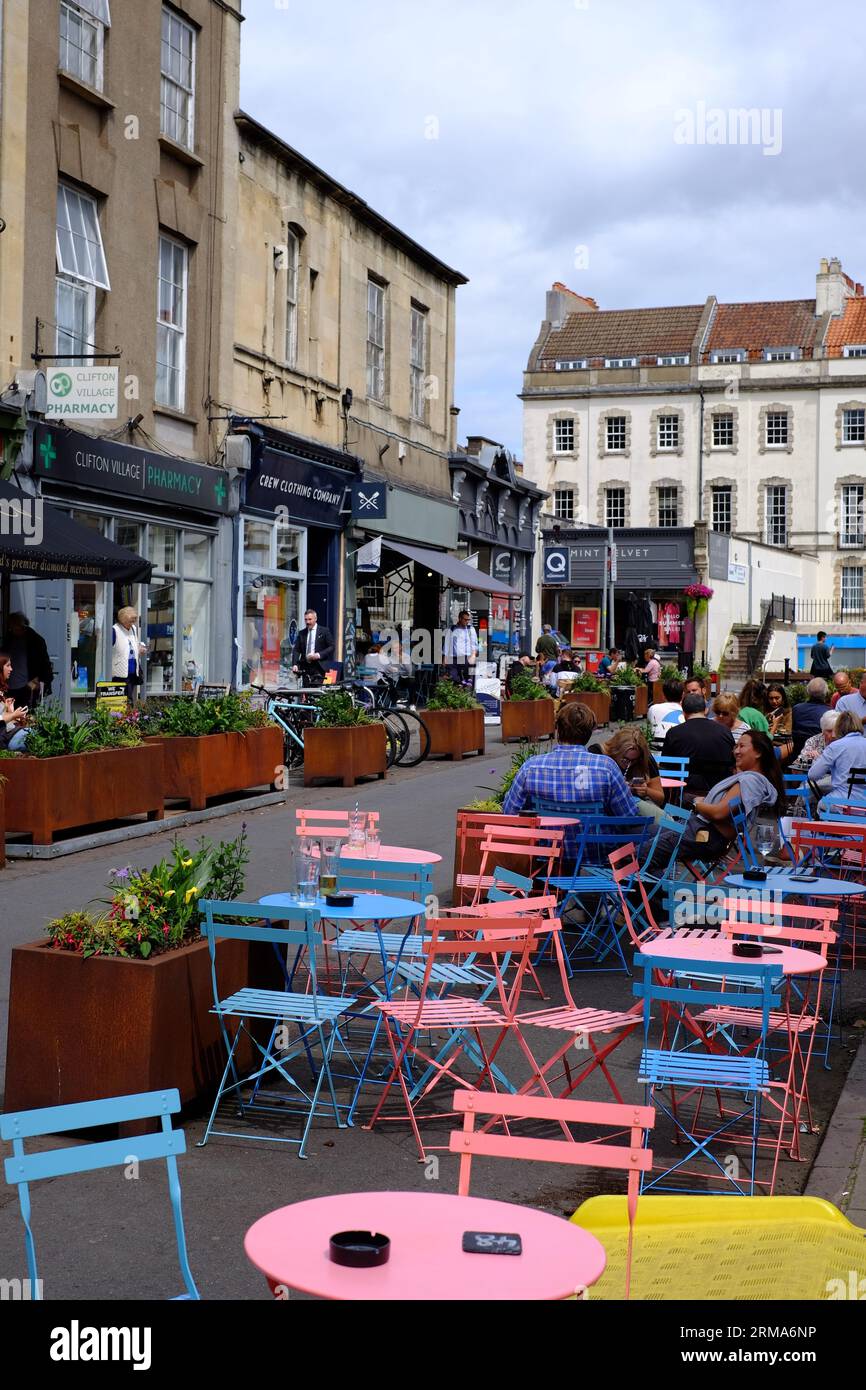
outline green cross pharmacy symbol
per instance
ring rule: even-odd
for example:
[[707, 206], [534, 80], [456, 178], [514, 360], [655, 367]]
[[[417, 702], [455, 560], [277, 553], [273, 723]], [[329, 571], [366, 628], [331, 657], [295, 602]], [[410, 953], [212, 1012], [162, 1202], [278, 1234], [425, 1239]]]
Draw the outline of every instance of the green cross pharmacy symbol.
[[42, 456], [43, 465], [46, 471], [50, 471], [53, 462], [58, 457], [53, 445], [53, 436], [48, 434], [39, 447], [39, 451]]
[[226, 494], [226, 490], [225, 483], [222, 477], [219, 477], [215, 484], [215, 494], [219, 505], [223, 504]]

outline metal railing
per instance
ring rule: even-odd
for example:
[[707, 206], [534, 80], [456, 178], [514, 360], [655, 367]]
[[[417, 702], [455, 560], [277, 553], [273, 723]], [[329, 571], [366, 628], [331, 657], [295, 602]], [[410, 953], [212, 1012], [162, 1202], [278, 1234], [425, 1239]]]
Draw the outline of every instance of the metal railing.
[[769, 618], [776, 621], [820, 627], [832, 623], [856, 622], [866, 620], [866, 602], [862, 597], [853, 601], [849, 598], [841, 598], [837, 600], [792, 598], [773, 594], [771, 599], [762, 601], [761, 606], [762, 626]]

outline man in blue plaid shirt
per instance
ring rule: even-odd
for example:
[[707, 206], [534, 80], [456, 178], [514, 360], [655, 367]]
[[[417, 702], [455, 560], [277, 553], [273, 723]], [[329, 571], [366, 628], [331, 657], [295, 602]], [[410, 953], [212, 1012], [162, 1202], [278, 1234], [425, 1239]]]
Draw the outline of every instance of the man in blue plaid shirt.
[[[639, 817], [641, 813], [619, 768], [612, 758], [587, 752], [586, 746], [595, 726], [593, 713], [586, 705], [576, 702], [561, 708], [556, 725], [558, 744], [551, 752], [528, 759], [519, 770], [503, 802], [503, 814], [514, 815], [533, 810], [534, 796], [565, 803], [599, 803], [605, 816]], [[564, 842], [564, 859], [573, 861], [576, 857], [579, 827], [566, 827]]]

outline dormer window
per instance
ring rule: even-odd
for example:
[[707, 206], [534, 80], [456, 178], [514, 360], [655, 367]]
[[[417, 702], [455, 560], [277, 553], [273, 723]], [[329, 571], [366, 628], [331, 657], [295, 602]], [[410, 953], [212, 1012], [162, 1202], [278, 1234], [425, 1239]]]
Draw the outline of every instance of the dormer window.
[[713, 365], [724, 365], [745, 363], [747, 355], [745, 349], [721, 349], [712, 351], [710, 355], [710, 360]]
[[690, 360], [688, 354], [672, 354], [657, 357], [657, 365], [661, 367], [667, 367], [688, 366]]
[[866, 344], [850, 344], [843, 347], [843, 358], [866, 358]]
[[801, 359], [801, 349], [794, 347], [775, 347], [763, 349], [763, 360], [767, 362], [776, 362], [797, 361]]
[[555, 371], [583, 370], [587, 368], [588, 362], [586, 358], [581, 359], [556, 361], [555, 366]]
[[605, 368], [611, 369], [624, 368], [632, 368], [637, 367], [638, 363], [637, 357], [617, 357], [615, 358], [605, 358]]

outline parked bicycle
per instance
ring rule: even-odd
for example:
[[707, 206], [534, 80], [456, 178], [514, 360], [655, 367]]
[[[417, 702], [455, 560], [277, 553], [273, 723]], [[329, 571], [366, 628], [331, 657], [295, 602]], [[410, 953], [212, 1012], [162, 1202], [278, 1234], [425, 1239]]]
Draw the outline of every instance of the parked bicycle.
[[[264, 697], [267, 714], [284, 732], [284, 763], [290, 770], [303, 766], [305, 731], [319, 722], [322, 713], [320, 704], [321, 698], [338, 690], [345, 690], [354, 704], [368, 705], [366, 700], [359, 700], [355, 689], [350, 685], [338, 685], [270, 690], [264, 686], [253, 683], [250, 688]], [[387, 764], [389, 768], [397, 761], [407, 739], [405, 729], [380, 716], [385, 727]]]
[[399, 692], [396, 683], [386, 678], [377, 683], [369, 685], [359, 679], [352, 683], [355, 699], [382, 720], [390, 731], [397, 745], [395, 760], [399, 766], [416, 767], [428, 756], [430, 748], [430, 733], [420, 714]]

